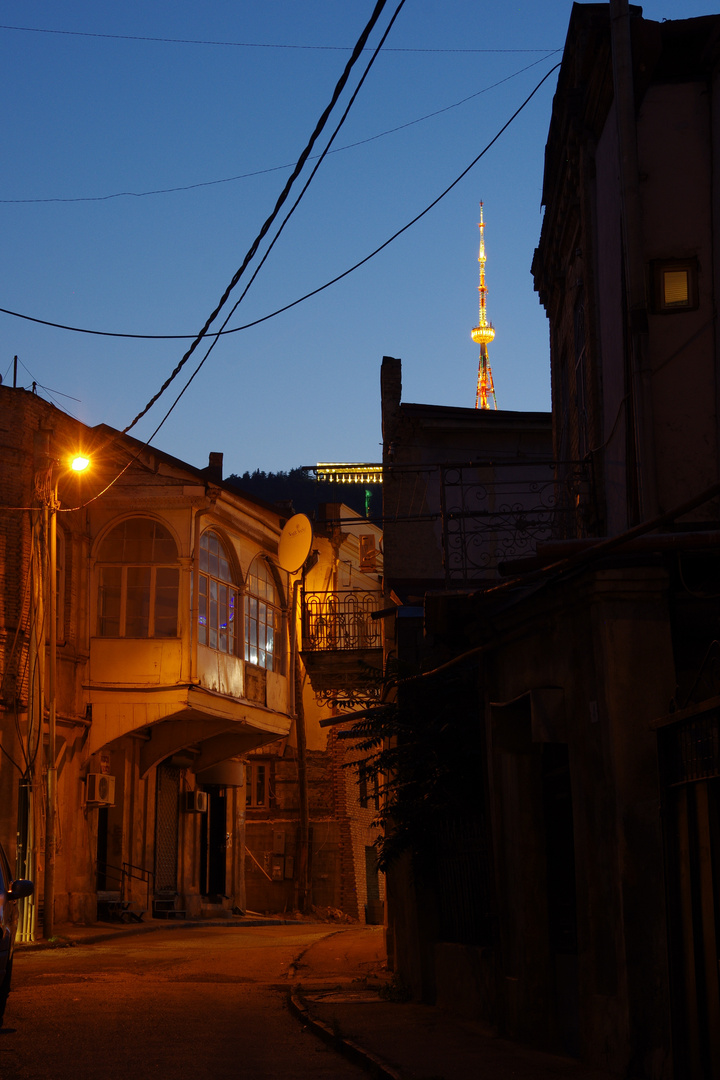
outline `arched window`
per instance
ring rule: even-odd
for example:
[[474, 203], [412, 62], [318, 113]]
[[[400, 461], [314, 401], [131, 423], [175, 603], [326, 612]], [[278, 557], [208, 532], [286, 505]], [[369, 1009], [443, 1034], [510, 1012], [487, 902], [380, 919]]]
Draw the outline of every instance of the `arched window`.
[[98, 632], [102, 637], [157, 638], [176, 637], [178, 632], [179, 573], [176, 544], [168, 528], [151, 519], [137, 517], [125, 520], [111, 530], [102, 542], [99, 549]]
[[281, 663], [281, 612], [277, 590], [270, 570], [265, 560], [259, 557], [252, 565], [248, 579], [248, 594], [246, 598], [245, 621], [245, 659], [251, 663], [268, 670], [279, 671]]
[[239, 610], [239, 591], [234, 582], [229, 555], [220, 536], [212, 531], [207, 531], [201, 537], [199, 557], [198, 618], [198, 642], [220, 651], [236, 655], [238, 650], [238, 638], [236, 617]]

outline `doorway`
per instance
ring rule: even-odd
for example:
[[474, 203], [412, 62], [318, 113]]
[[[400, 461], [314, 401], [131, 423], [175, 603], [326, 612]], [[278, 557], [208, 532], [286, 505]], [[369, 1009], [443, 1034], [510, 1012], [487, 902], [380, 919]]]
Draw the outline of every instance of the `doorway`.
[[226, 854], [229, 837], [227, 829], [227, 797], [225, 788], [208, 786], [206, 790], [208, 795], [208, 808], [201, 832], [200, 871], [200, 892], [209, 902], [219, 902], [226, 897]]
[[542, 785], [545, 834], [548, 929], [558, 1037], [562, 1049], [572, 1057], [579, 1054], [578, 958], [574, 828], [568, 745], [560, 743], [545, 743], [542, 748]]

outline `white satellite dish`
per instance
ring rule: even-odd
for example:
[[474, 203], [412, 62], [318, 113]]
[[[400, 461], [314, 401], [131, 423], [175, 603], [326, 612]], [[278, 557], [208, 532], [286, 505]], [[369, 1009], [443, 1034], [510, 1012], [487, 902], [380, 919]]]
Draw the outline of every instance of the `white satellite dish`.
[[299, 513], [290, 518], [284, 526], [279, 540], [278, 553], [279, 565], [287, 572], [294, 573], [302, 567], [310, 553], [313, 537], [312, 525], [309, 519], [305, 514]]

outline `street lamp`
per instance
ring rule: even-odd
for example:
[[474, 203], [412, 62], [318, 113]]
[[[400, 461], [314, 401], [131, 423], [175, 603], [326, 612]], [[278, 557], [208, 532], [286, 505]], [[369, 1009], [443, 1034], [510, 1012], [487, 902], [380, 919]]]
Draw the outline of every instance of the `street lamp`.
[[[50, 639], [49, 644], [48, 689], [48, 756], [45, 843], [45, 873], [44, 888], [43, 933], [46, 939], [53, 937], [54, 921], [54, 889], [56, 850], [56, 812], [57, 792], [56, 753], [56, 689], [57, 633], [57, 511], [59, 507], [58, 492], [59, 475], [55, 480], [49, 500], [49, 534], [48, 603]], [[91, 464], [87, 457], [76, 455], [68, 463], [74, 472], [82, 472]]]

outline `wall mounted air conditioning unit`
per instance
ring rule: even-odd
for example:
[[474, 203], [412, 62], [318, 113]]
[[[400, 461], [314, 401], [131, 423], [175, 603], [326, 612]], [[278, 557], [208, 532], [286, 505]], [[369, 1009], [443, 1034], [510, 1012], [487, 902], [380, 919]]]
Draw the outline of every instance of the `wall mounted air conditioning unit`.
[[115, 802], [115, 777], [106, 774], [88, 773], [86, 783], [86, 805], [109, 806], [114, 806]]
[[184, 792], [185, 804], [185, 810], [188, 812], [194, 812], [198, 813], [207, 811], [208, 807], [208, 796], [207, 792], [199, 790]]

